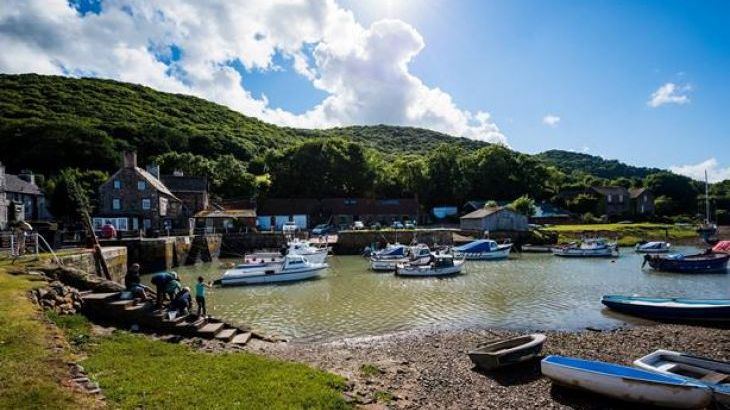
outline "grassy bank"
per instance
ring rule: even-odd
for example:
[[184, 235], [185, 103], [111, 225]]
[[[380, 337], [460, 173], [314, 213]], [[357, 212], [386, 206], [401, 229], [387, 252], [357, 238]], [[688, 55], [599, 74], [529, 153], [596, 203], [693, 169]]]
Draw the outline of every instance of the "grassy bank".
[[543, 230], [557, 232], [559, 235], [559, 242], [563, 243], [578, 239], [585, 234], [605, 236], [612, 239], [617, 237], [620, 246], [632, 246], [642, 240], [685, 240], [696, 238], [697, 234], [693, 227], [650, 223], [637, 223], [633, 224], [591, 224], [569, 225], [555, 225]]
[[116, 407], [128, 409], [137, 408], [155, 409], [160, 408], [195, 408], [226, 409], [230, 408], [269, 409], [307, 408], [316, 409], [342, 409], [349, 408], [341, 393], [346, 382], [343, 378], [299, 364], [275, 360], [243, 352], [215, 354], [198, 351], [187, 346], [157, 341], [144, 336], [118, 330], [107, 336], [91, 336], [91, 326], [82, 315], [50, 316], [63, 330], [79, 351], [88, 357], [81, 364], [103, 389], [108, 401]]
[[42, 315], [27, 297], [28, 290], [46, 283], [35, 281], [29, 276], [15, 276], [8, 274], [7, 267], [0, 266], [0, 391], [0, 408], [8, 409], [21, 408], [38, 408], [71, 409], [92, 407], [93, 403], [62, 386], [62, 380], [68, 376], [65, 361], [71, 357], [61, 349], [57, 349], [54, 330], [42, 321]]

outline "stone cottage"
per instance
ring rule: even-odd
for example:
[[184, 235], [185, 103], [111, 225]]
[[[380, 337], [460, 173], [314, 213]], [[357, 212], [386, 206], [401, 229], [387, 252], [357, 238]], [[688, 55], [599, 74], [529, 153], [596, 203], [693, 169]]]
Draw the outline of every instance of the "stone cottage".
[[5, 183], [5, 169], [1, 162], [0, 165], [0, 230], [7, 229], [8, 219], [8, 203], [6, 198]]
[[106, 224], [111, 224], [119, 231], [131, 231], [142, 230], [153, 235], [155, 231], [163, 233], [167, 230], [180, 229], [189, 229], [189, 222], [182, 216], [182, 201], [176, 196], [156, 177], [149, 172], [137, 166], [136, 152], [124, 152], [123, 157], [122, 167], [103, 184], [99, 188], [99, 208], [93, 220], [95, 229], [99, 229]]

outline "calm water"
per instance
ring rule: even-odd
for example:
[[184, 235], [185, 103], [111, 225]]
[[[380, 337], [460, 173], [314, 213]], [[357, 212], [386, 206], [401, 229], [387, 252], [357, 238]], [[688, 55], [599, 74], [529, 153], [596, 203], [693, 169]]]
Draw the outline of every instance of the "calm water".
[[[600, 303], [600, 296], [610, 293], [695, 297], [730, 297], [730, 275], [686, 275], [641, 271], [641, 257], [625, 249], [616, 261], [591, 259], [566, 259], [540, 254], [515, 255], [507, 261], [467, 262], [464, 275], [446, 279], [431, 279], [399, 278], [391, 274], [369, 272], [366, 258], [354, 256], [331, 257], [329, 269], [319, 279], [291, 284], [250, 287], [216, 288], [209, 291], [209, 313], [234, 322], [249, 324], [260, 330], [292, 339], [315, 341], [383, 334], [396, 331], [433, 327], [493, 327], [543, 329], [575, 329], [589, 326], [605, 328], [619, 325], [633, 319], [607, 312]], [[199, 274], [210, 281], [221, 276], [223, 270], [218, 263], [177, 268], [185, 285], [192, 285]]]

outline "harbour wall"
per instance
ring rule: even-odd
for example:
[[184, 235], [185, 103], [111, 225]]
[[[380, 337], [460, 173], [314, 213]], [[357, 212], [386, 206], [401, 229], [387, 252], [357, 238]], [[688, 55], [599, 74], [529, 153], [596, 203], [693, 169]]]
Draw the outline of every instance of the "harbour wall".
[[[122, 282], [127, 270], [128, 259], [127, 258], [127, 248], [123, 246], [107, 246], [102, 248], [102, 254], [107, 264], [112, 280]], [[96, 263], [94, 257], [93, 249], [79, 249], [78, 251], [68, 254], [59, 257], [64, 266], [76, 268], [88, 272], [96, 272]]]
[[210, 262], [219, 256], [222, 242], [221, 235], [205, 235], [201, 236], [181, 236], [157, 238], [135, 238], [104, 240], [100, 242], [105, 246], [120, 246], [127, 249], [127, 264], [140, 263], [141, 273], [150, 273], [169, 270], [177, 266], [192, 265], [199, 261]]

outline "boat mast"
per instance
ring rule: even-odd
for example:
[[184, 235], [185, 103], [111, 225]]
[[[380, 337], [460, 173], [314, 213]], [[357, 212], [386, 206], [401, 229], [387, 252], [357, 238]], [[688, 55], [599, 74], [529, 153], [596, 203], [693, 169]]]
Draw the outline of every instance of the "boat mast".
[[706, 220], [705, 222], [708, 227], [710, 224], [710, 212], [709, 197], [709, 193], [708, 174], [706, 169], [705, 172], [705, 200], [706, 216]]

